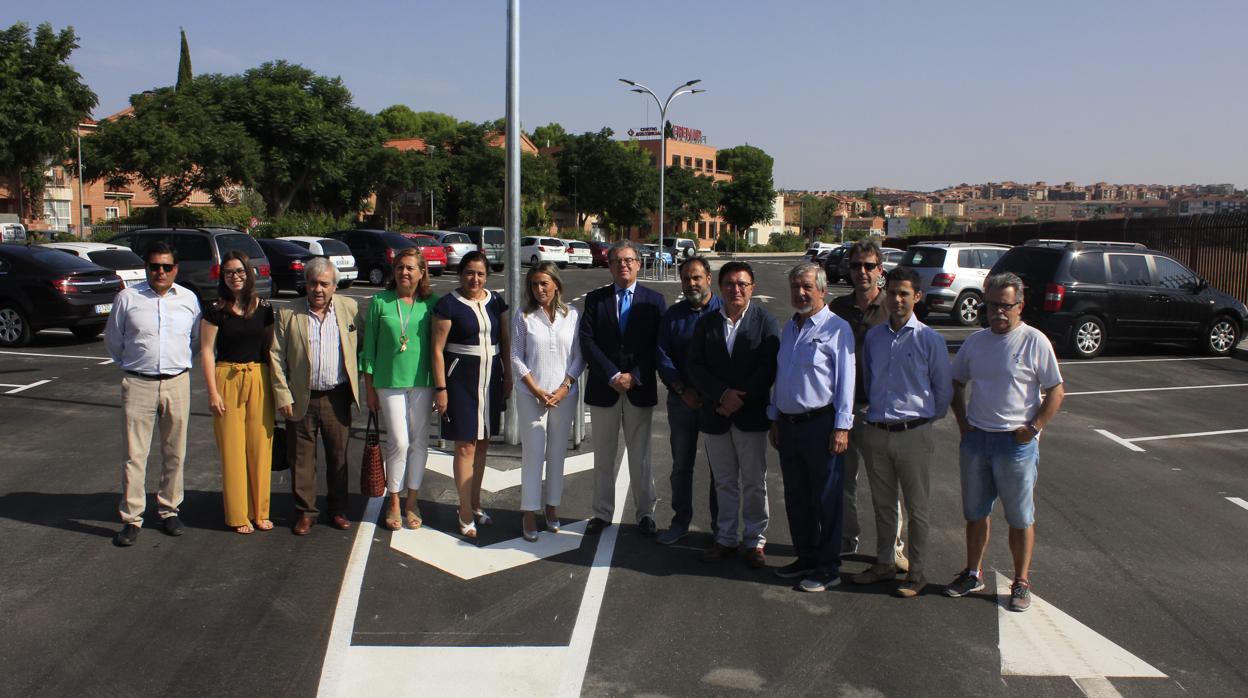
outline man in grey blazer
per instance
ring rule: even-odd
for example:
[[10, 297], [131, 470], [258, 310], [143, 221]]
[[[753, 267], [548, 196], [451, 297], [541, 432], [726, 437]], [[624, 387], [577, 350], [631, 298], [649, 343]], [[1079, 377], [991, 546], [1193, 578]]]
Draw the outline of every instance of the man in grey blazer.
[[705, 561], [718, 560], [738, 552], [738, 517], [744, 519], [740, 547], [745, 563], [752, 568], [765, 567], [765, 533], [769, 519], [766, 482], [766, 445], [770, 422], [766, 410], [775, 376], [780, 331], [777, 321], [764, 307], [750, 304], [755, 278], [749, 263], [731, 261], [719, 270], [719, 284], [723, 303], [720, 312], [704, 315], [695, 326], [690, 361], [691, 374], [696, 388], [704, 398], [697, 423], [704, 435], [719, 506], [715, 540], [702, 556]]
[[337, 269], [325, 258], [315, 258], [306, 265], [307, 295], [279, 311], [271, 356], [274, 403], [278, 412], [287, 422], [287, 440], [297, 517], [292, 531], [297, 535], [307, 535], [319, 513], [316, 504], [316, 440], [318, 430], [325, 447], [327, 466], [327, 501], [330, 524], [341, 530], [349, 529], [348, 508], [348, 469], [347, 452], [353, 408], [359, 404], [358, 366], [357, 357], [363, 326], [355, 299], [333, 295], [338, 279]]

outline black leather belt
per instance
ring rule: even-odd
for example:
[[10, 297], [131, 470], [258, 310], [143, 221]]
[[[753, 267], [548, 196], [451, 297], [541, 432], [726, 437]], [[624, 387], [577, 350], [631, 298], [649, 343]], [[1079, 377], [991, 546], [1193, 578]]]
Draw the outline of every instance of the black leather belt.
[[795, 424], [809, 421], [823, 414], [833, 410], [833, 405], [829, 404], [817, 409], [803, 413], [794, 414], [778, 413], [779, 418], [789, 423]]
[[910, 430], [921, 426], [930, 422], [930, 418], [918, 418], [912, 420], [901, 422], [869, 422], [870, 425], [882, 430], [890, 432], [896, 432]]
[[146, 374], [134, 371], [126, 370], [125, 373], [132, 376], [150, 380], [156, 380], [161, 381], [176, 378], [187, 372], [187, 368], [173, 374]]

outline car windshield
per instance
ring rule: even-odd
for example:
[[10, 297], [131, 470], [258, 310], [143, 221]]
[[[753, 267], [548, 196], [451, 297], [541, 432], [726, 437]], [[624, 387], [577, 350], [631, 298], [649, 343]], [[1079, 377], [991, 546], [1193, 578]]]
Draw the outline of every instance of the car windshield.
[[409, 239], [416, 243], [417, 246], [422, 247], [440, 247], [440, 244], [435, 238], [419, 236], [410, 238]]
[[308, 255], [308, 250], [292, 242], [283, 240], [269, 240], [264, 244], [267, 248], [280, 254], [284, 254], [288, 256], [302, 257]]
[[459, 233], [453, 233], [442, 236], [442, 243], [447, 245], [460, 244], [471, 244], [471, 240], [466, 235]]
[[130, 250], [123, 249], [121, 250], [103, 250], [88, 252], [88, 257], [92, 262], [108, 269], [118, 270], [139, 269], [144, 268], [144, 261]]
[[490, 245], [504, 245], [504, 231], [500, 228], [485, 228], [482, 232], [484, 243]]
[[344, 243], [333, 239], [323, 238], [317, 240], [324, 255], [330, 256], [351, 255], [349, 247]]
[[251, 259], [257, 259], [265, 257], [264, 252], [254, 238], [245, 233], [234, 232], [216, 236], [217, 245], [222, 258], [231, 251], [240, 251]]
[[1039, 247], [1015, 247], [1008, 251], [992, 268], [991, 273], [1011, 272], [1019, 276], [1029, 287], [1037, 284], [1047, 284], [1052, 280], [1065, 253], [1062, 249]]
[[64, 250], [36, 248], [29, 248], [31, 260], [39, 265], [53, 271], [63, 272], [84, 271], [98, 269], [98, 265], [71, 254], [66, 254]]
[[416, 246], [415, 242], [401, 234], [390, 232], [384, 232], [379, 234], [380, 240], [388, 247], [395, 249], [401, 249]]
[[939, 267], [943, 266], [946, 254], [945, 248], [925, 247], [911, 247], [906, 252], [900, 263], [901, 265], [915, 267]]
[[584, 249], [588, 249], [589, 245], [582, 241], [572, 241], [567, 243], [567, 246], [571, 248]]

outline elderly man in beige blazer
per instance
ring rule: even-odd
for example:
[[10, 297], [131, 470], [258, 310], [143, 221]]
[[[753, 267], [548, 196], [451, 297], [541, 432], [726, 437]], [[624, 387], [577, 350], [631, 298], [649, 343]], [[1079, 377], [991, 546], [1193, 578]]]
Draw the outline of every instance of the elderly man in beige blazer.
[[327, 505], [330, 523], [338, 529], [347, 530], [351, 525], [348, 517], [348, 471], [347, 451], [353, 407], [359, 403], [357, 354], [363, 328], [357, 304], [352, 298], [334, 296], [338, 280], [338, 271], [327, 258], [315, 258], [306, 265], [307, 295], [278, 312], [274, 346], [271, 354], [274, 403], [287, 424], [287, 443], [297, 515], [293, 530], [296, 535], [308, 535], [319, 513], [316, 504], [316, 439], [318, 430], [325, 447], [327, 466]]

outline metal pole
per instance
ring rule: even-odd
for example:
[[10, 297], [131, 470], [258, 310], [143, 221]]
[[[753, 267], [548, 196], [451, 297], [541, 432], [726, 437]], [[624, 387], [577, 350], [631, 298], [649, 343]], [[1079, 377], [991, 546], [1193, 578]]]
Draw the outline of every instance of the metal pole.
[[667, 122], [666, 118], [667, 104], [663, 104], [660, 111], [661, 145], [661, 153], [659, 167], [660, 188], [659, 195], [659, 230], [658, 247], [656, 255], [659, 270], [656, 276], [657, 280], [665, 280], [665, 267], [662, 263], [662, 255], [664, 246], [665, 189], [666, 151], [666, 143], [667, 139], [666, 130]]
[[85, 233], [87, 222], [85, 218], [85, 202], [83, 196], [83, 172], [81, 142], [81, 123], [76, 127], [77, 143], [78, 167], [77, 172], [78, 188], [79, 210], [79, 237], [85, 237]]
[[[506, 130], [505, 227], [506, 249], [505, 257], [506, 301], [512, 312], [519, 312], [520, 282], [519, 244], [521, 211], [520, 189], [521, 179], [519, 96], [519, 0], [508, 0], [508, 23], [506, 89]], [[519, 443], [518, 425], [514, 399], [508, 399], [504, 428], [506, 442], [513, 445]]]

